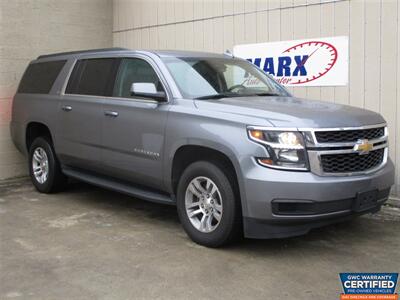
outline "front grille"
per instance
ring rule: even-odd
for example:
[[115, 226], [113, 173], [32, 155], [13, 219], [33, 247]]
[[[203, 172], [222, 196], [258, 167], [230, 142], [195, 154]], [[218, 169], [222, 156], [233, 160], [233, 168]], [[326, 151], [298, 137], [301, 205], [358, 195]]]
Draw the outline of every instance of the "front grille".
[[336, 143], [355, 142], [360, 139], [368, 139], [370, 140], [379, 138], [384, 136], [384, 127], [380, 127], [378, 128], [364, 129], [356, 130], [352, 130], [330, 131], [316, 131], [315, 134], [316, 138], [319, 143]]
[[361, 155], [357, 153], [330, 154], [321, 155], [321, 162], [323, 171], [327, 173], [337, 173], [358, 172], [365, 171], [378, 166], [383, 162], [384, 156], [384, 149], [377, 149], [379, 150], [372, 151], [367, 154]]

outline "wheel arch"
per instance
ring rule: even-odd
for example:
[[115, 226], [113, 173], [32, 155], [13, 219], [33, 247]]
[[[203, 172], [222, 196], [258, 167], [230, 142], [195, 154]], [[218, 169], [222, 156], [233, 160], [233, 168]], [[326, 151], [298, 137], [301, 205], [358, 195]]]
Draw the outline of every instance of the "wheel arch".
[[246, 211], [247, 207], [244, 195], [244, 185], [241, 179], [242, 177], [239, 162], [233, 152], [222, 145], [211, 145], [204, 143], [191, 143], [189, 144], [182, 144], [175, 148], [175, 150], [168, 159], [166, 177], [166, 184], [172, 194], [176, 195], [176, 191], [179, 179], [185, 168], [193, 162], [202, 160], [218, 162], [231, 171], [235, 181], [234, 185], [235, 191], [240, 198], [241, 204], [242, 212]]
[[36, 138], [40, 136], [44, 136], [50, 139], [50, 142], [53, 142], [53, 138], [50, 130], [48, 126], [42, 122], [32, 121], [27, 124], [25, 132], [25, 146], [28, 153], [30, 148], [30, 147], [33, 142]]

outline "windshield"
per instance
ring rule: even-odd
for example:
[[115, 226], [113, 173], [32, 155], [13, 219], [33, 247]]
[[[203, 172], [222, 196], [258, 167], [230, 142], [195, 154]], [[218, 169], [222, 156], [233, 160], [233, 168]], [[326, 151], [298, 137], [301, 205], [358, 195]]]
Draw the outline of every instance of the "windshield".
[[289, 94], [284, 88], [263, 72], [258, 69], [251, 63], [243, 60], [228, 58], [206, 58], [184, 57], [180, 58], [172, 57], [168, 57], [163, 60], [175, 81], [182, 94], [185, 98], [202, 99], [228, 97], [253, 96], [289, 96]]

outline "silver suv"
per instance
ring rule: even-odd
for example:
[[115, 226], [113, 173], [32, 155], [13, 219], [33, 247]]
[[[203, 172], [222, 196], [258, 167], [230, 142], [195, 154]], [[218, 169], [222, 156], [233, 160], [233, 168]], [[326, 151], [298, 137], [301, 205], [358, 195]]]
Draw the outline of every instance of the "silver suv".
[[31, 62], [23, 76], [13, 103], [11, 130], [13, 140], [18, 149], [29, 157], [29, 169], [33, 184], [39, 192], [48, 193], [61, 190], [69, 177], [154, 202], [176, 205], [181, 222], [188, 235], [197, 243], [212, 247], [220, 246], [240, 236], [255, 238], [279, 238], [304, 234], [313, 228], [348, 219], [356, 215], [377, 211], [387, 199], [394, 180], [394, 167], [388, 156], [388, 133], [385, 121], [379, 114], [363, 109], [330, 103], [298, 99], [250, 62], [227, 55], [174, 51], [136, 51], [114, 48], [44, 55]]

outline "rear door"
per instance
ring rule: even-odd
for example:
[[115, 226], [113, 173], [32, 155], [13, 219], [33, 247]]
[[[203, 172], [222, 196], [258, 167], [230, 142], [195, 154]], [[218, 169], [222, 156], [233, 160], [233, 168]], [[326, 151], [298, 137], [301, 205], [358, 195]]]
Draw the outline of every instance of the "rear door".
[[162, 176], [162, 158], [164, 143], [164, 134], [168, 111], [170, 106], [168, 102], [158, 102], [154, 99], [132, 96], [130, 90], [132, 83], [153, 83], [158, 91], [167, 92], [160, 78], [151, 61], [139, 57], [135, 58], [125, 58], [121, 61], [114, 88], [113, 97], [105, 99], [103, 103], [102, 139], [103, 147], [103, 155], [102, 159], [108, 174], [121, 179], [143, 184], [160, 189], [163, 185]]
[[95, 171], [100, 169], [101, 145], [101, 123], [103, 119], [102, 107], [105, 97], [111, 96], [115, 74], [117, 70], [119, 60], [115, 58], [89, 58], [77, 60], [67, 85], [65, 92], [61, 97], [59, 109], [60, 112], [59, 145], [58, 153], [62, 162], [67, 165]]

